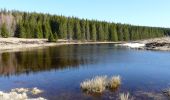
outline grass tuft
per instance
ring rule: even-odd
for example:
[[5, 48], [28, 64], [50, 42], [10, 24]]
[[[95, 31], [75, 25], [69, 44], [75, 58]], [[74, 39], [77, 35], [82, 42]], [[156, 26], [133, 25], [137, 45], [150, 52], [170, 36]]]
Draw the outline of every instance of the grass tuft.
[[110, 89], [114, 89], [119, 87], [121, 83], [121, 79], [120, 76], [112, 76], [111, 78], [107, 78], [107, 76], [97, 76], [91, 79], [85, 80], [84, 82], [80, 83], [80, 86], [82, 90], [88, 93], [102, 93], [106, 88], [106, 87]]
[[105, 86], [106, 82], [105, 84], [107, 77], [108, 76], [96, 76], [96, 77], [90, 80], [86, 80], [80, 84], [81, 87], [83, 91], [90, 93], [92, 92], [95, 93], [101, 93], [105, 90]]
[[108, 88], [111, 89], [115, 89], [121, 85], [121, 77], [119, 76], [112, 76], [109, 80], [108, 84]]
[[121, 100], [132, 100], [134, 99], [130, 99], [130, 97], [129, 93], [125, 94], [126, 93], [122, 93], [119, 95], [120, 99]]

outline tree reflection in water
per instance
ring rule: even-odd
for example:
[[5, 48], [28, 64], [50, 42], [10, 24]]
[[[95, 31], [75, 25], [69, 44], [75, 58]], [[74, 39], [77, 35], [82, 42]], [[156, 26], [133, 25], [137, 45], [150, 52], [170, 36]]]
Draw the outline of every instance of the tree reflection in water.
[[[78, 45], [66, 45], [68, 46], [53, 47], [49, 47], [44, 49], [40, 49], [28, 51], [18, 52], [9, 52], [0, 54], [0, 76], [6, 76], [23, 74], [24, 73], [29, 75], [29, 73], [42, 71], [59, 70], [71, 68], [77, 68], [81, 65], [87, 64], [90, 63], [94, 63], [95, 61], [93, 57], [96, 57], [92, 54], [96, 54], [93, 52], [96, 52], [96, 47], [88, 48], [88, 45], [84, 46], [80, 46], [77, 48], [76, 46]], [[90, 47], [92, 46], [90, 45], [89, 45]]]

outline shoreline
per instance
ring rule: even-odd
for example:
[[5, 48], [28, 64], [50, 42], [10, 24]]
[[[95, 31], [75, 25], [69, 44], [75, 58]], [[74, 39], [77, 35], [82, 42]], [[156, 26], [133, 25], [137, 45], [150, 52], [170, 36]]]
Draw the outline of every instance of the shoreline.
[[139, 40], [138, 42], [142, 44], [146, 44], [145, 45], [142, 49], [156, 51], [170, 51], [170, 37], [164, 37], [160, 38], [156, 38], [144, 40]]
[[112, 42], [106, 41], [102, 42], [98, 41], [95, 42], [91, 41], [83, 41], [85, 42], [73, 40], [71, 41], [59, 39], [58, 42], [54, 43], [46, 42], [49, 40], [45, 39], [34, 39], [16, 38], [12, 37], [10, 38], [0, 38], [0, 53], [7, 52], [12, 52], [21, 51], [37, 49], [42, 48], [56, 46], [69, 45], [80, 44], [84, 45], [82, 44], [119, 44], [117, 45], [128, 47], [134, 49], [152, 50], [155, 51], [170, 51], [170, 37], [155, 38], [151, 39], [140, 40], [128, 42], [123, 41], [117, 42]]
[[125, 42], [104, 42], [96, 41], [98, 42], [86, 41], [83, 42], [79, 41], [71, 41], [59, 39], [58, 42], [54, 43], [56, 42], [52, 43], [48, 42], [48, 40], [46, 39], [31, 39], [19, 38], [15, 38], [11, 37], [13, 38], [0, 38], [0, 53], [5, 52], [12, 52], [19, 51], [30, 50], [38, 48], [50, 47], [55, 46], [67, 45], [82, 44], [121, 44]]
[[128, 48], [137, 49], [145, 50], [160, 51], [170, 51], [170, 37], [164, 37], [160, 38], [155, 38], [143, 40], [139, 40], [125, 43], [119, 45], [121, 46], [130, 47]]

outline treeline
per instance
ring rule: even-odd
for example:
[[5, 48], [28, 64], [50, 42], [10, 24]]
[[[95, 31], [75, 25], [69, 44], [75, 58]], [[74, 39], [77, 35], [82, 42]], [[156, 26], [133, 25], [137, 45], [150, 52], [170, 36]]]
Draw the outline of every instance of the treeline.
[[3, 37], [7, 37], [12, 36], [22, 38], [48, 38], [52, 40], [50, 41], [53, 41], [59, 38], [60, 39], [76, 40], [87, 41], [125, 41], [134, 40], [145, 39], [149, 38], [162, 37], [170, 34], [170, 28], [151, 27], [137, 26], [125, 24], [115, 23], [111, 23], [103, 21], [80, 19], [73, 17], [67, 17], [54, 15], [38, 13], [31, 13], [15, 11], [11, 11], [1, 10], [0, 13], [0, 36]]

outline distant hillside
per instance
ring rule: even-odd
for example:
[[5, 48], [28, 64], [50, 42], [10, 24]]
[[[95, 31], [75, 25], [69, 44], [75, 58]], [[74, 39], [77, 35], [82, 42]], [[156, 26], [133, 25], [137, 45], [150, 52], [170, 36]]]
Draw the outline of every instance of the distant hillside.
[[151, 38], [160, 37], [170, 34], [170, 29], [168, 28], [153, 27], [137, 26], [125, 24], [115, 23], [109, 23], [107, 22], [94, 20], [80, 19], [73, 17], [67, 17], [54, 15], [37, 13], [31, 13], [15, 11], [9, 11], [3, 10], [1, 11], [0, 12], [0, 37], [10, 37], [12, 36], [22, 38], [47, 38], [50, 36], [56, 37], [64, 39], [75, 40], [80, 40], [85, 41], [83, 40], [92, 41], [124, 41], [135, 40]]

